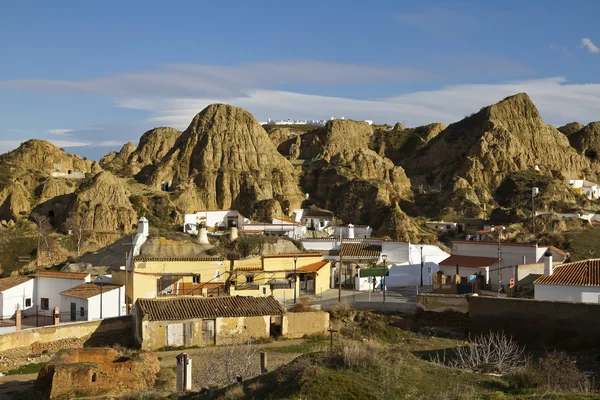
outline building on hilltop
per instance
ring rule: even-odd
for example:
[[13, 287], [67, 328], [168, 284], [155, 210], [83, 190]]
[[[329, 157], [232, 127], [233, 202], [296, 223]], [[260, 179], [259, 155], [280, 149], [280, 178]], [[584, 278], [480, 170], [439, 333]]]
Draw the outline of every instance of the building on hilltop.
[[583, 179], [570, 179], [569, 184], [574, 191], [586, 197], [591, 200], [600, 198], [600, 189], [597, 183]]

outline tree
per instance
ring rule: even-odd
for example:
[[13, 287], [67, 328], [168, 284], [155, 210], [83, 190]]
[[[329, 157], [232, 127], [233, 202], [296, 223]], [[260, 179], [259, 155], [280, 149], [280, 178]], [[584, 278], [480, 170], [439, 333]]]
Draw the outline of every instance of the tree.
[[65, 223], [65, 228], [74, 236], [76, 244], [77, 252], [77, 256], [80, 257], [82, 245], [89, 236], [89, 232], [86, 228], [85, 220], [82, 214], [75, 212], [71, 212], [68, 217]]
[[43, 242], [46, 248], [48, 260], [52, 265], [52, 250], [49, 241], [49, 235], [52, 230], [52, 225], [47, 217], [36, 213], [30, 216], [36, 224], [38, 228], [38, 243], [36, 255], [37, 266], [39, 267], [40, 265], [39, 257], [41, 248], [41, 243]]

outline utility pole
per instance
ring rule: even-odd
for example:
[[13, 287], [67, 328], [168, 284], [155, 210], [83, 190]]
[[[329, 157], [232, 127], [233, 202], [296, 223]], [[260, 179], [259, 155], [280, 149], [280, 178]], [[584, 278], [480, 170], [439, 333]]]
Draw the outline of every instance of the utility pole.
[[499, 226], [498, 233], [498, 265], [497, 269], [498, 277], [497, 281], [498, 285], [497, 293], [497, 297], [500, 297], [501, 286], [502, 280], [501, 270], [502, 266], [502, 255], [501, 240], [501, 236], [502, 232], [504, 229], [504, 227], [500, 228]]
[[420, 280], [420, 286], [423, 287], [423, 271], [424, 267], [423, 252], [424, 244], [422, 241], [420, 245], [421, 261]]
[[383, 272], [381, 280], [382, 291], [383, 295], [383, 302], [385, 303], [386, 298], [385, 281], [385, 276], [387, 271], [386, 268], [387, 254], [382, 254], [383, 266]]
[[297, 261], [298, 257], [296, 256], [294, 256], [294, 297], [294, 304], [298, 303], [297, 302], [297, 293], [296, 295], [297, 289], [297, 266]]
[[338, 272], [338, 284], [339, 288], [338, 297], [338, 301], [341, 302], [342, 286], [341, 274], [343, 266], [343, 254], [342, 250], [343, 244], [343, 227], [340, 226], [340, 243], [339, 260], [340, 266]]
[[100, 283], [100, 319], [103, 319], [103, 280], [101, 276]]
[[[539, 189], [536, 187], [532, 187], [531, 200], [532, 198], [532, 233], [535, 237], [535, 198], [538, 194], [539, 193]], [[532, 180], [532, 184], [533, 186], [533, 182]]]

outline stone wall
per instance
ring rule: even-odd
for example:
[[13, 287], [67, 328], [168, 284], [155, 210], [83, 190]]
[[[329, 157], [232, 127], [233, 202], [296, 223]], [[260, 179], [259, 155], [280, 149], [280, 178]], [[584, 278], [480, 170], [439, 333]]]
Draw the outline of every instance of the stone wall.
[[416, 301], [417, 308], [422, 311], [431, 312], [445, 312], [450, 311], [464, 313], [469, 313], [469, 304], [467, 300], [467, 295], [436, 294], [418, 294]]
[[469, 329], [472, 334], [478, 334], [492, 331], [503, 331], [531, 347], [539, 347], [554, 346], [569, 349], [600, 347], [600, 304], [532, 300], [526, 299], [502, 298], [475, 296], [468, 296], [469, 310]]
[[306, 312], [288, 313], [283, 316], [282, 325], [282, 336], [288, 338], [298, 338], [307, 335], [322, 335], [326, 334], [329, 327], [329, 313], [321, 311], [317, 311], [313, 312]]
[[244, 342], [250, 340], [262, 339], [270, 337], [270, 316], [256, 316], [254, 317], [224, 318], [218, 318], [216, 321], [216, 344], [220, 345]]
[[117, 341], [116, 339], [131, 335], [132, 329], [132, 320], [131, 316], [124, 316], [115, 318], [94, 321], [71, 323], [23, 330], [11, 333], [0, 335], [0, 353], [5, 351], [21, 349], [36, 352], [46, 349], [58, 350], [55, 345], [53, 348], [53, 343], [64, 343], [64, 347], [72, 347], [73, 341], [83, 344], [98, 342], [99, 343], [106, 339]]

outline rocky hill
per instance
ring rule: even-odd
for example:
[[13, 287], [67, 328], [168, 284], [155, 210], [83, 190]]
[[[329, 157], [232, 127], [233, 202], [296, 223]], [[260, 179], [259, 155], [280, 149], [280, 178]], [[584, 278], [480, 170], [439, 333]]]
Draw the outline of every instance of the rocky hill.
[[434, 123], [427, 125], [414, 128], [405, 128], [402, 124], [397, 123], [392, 130], [388, 131], [381, 130], [376, 132], [371, 142], [370, 147], [379, 154], [388, 158], [398, 165], [404, 160], [411, 157], [415, 152], [425, 146], [429, 141], [435, 137], [447, 127], [441, 123]]
[[282, 207], [290, 209], [299, 206], [304, 196], [298, 187], [298, 173], [287, 159], [279, 154], [267, 134], [250, 113], [242, 109], [222, 104], [214, 104], [200, 112], [161, 161], [145, 168], [135, 176], [137, 180], [156, 188], [162, 187], [165, 183], [172, 188], [176, 188], [179, 198], [176, 202], [181, 211], [191, 212], [195, 209], [226, 208], [236, 208], [250, 216], [261, 201], [275, 199]]
[[573, 133], [569, 136], [569, 141], [572, 147], [574, 147], [580, 154], [584, 155], [592, 161], [599, 161], [600, 151], [600, 121], [596, 122], [593, 122]]
[[572, 122], [558, 128], [557, 129], [561, 132], [567, 136], [569, 136], [574, 133], [584, 128], [584, 125], [581, 124], [577, 122]]
[[[69, 154], [46, 141], [40, 140], [30, 140], [23, 143], [16, 149], [0, 156], [0, 221], [16, 220], [19, 216], [27, 215], [32, 207], [51, 197], [74, 191], [81, 180], [74, 176], [79, 173], [82, 178], [85, 174], [93, 174], [102, 170], [98, 163], [84, 159], [76, 155]], [[52, 177], [53, 173], [56, 177]]]
[[121, 176], [131, 177], [141, 171], [144, 167], [158, 163], [173, 147], [178, 138], [181, 136], [181, 132], [175, 129], [168, 127], [158, 127], [144, 133], [140, 139], [137, 149], [131, 142], [124, 145], [120, 152], [111, 152], [100, 160], [100, 164], [103, 168]]
[[461, 179], [461, 190], [472, 191], [483, 205], [481, 212], [485, 210], [485, 204], [494, 206], [494, 195], [496, 190], [508, 174], [533, 169], [537, 166], [542, 174], [553, 174], [561, 179], [580, 175], [583, 170], [593, 174], [598, 170], [584, 157], [578, 154], [570, 145], [565, 135], [543, 121], [535, 106], [526, 94], [522, 93], [507, 98], [494, 105], [486, 107], [459, 122], [450, 125], [433, 139], [413, 157], [403, 162], [409, 176], [415, 183], [441, 183], [447, 187]]

